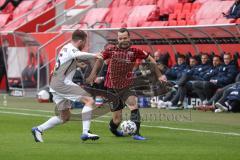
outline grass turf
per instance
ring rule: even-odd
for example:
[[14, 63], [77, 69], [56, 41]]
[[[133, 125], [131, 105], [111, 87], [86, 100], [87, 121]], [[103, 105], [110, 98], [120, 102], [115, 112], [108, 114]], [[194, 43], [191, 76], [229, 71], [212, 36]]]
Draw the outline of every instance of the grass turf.
[[[136, 141], [129, 137], [119, 138], [112, 136], [108, 130], [109, 113], [107, 116], [98, 118], [98, 122], [92, 122], [92, 131], [100, 135], [101, 139], [97, 141], [88, 141], [83, 143], [80, 139], [81, 127], [81, 121], [72, 121], [62, 126], [59, 126], [44, 133], [43, 137], [45, 141], [43, 144], [35, 143], [30, 132], [32, 127], [47, 120], [47, 116], [51, 116], [52, 112], [42, 112], [44, 111], [53, 111], [53, 104], [38, 104], [34, 99], [7, 97], [7, 107], [0, 103], [0, 160], [34, 160], [57, 159], [62, 160], [89, 159], [117, 159], [139, 159], [190, 159], [239, 159], [240, 155], [239, 149], [240, 147], [240, 114], [227, 113], [221, 114], [216, 114], [209, 112], [204, 113], [196, 111], [172, 111], [152, 109], [141, 109], [142, 116], [154, 114], [159, 118], [148, 118], [144, 119], [143, 126], [141, 130], [142, 134], [149, 139], [145, 141]], [[234, 132], [238, 135], [228, 135], [224, 133]], [[189, 130], [184, 131], [183, 129], [195, 129], [197, 132]], [[181, 119], [171, 117], [186, 117]], [[202, 131], [210, 131], [208, 134]], [[18, 113], [26, 114], [20, 116]], [[162, 127], [172, 127], [170, 128], [160, 128]], [[166, 115], [161, 117], [160, 115]], [[168, 116], [171, 118], [166, 118]]]

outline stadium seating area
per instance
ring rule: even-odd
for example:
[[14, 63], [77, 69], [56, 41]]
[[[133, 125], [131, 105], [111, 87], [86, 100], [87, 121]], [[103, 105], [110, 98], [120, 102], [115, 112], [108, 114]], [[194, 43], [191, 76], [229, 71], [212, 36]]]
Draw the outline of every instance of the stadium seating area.
[[[10, 3], [9, 2], [5, 9], [3, 9], [0, 13], [0, 30], [4, 30], [6, 31], [12, 29], [10, 30], [14, 29], [13, 30], [19, 26], [32, 20], [36, 17], [43, 13], [43, 11], [45, 11], [49, 8], [53, 6], [53, 4], [58, 2], [60, 1], [44, 0], [25, 0], [27, 1], [22, 1], [15, 9], [14, 6]], [[4, 3], [5, 0], [0, 0], [0, 5]]]
[[[193, 3], [189, 3], [188, 0], [156, 0], [123, 0], [121, 1], [117, 0], [113, 0], [108, 8], [94, 8], [89, 11], [86, 15], [78, 24], [88, 24], [86, 25], [78, 25], [78, 27], [84, 28], [88, 27], [93, 28], [102, 28], [133, 27], [140, 27], [163, 26], [177, 26], [194, 25], [217, 24], [226, 24], [230, 23], [239, 22], [232, 19], [227, 19], [222, 15], [223, 11], [225, 14], [233, 4], [235, 0], [228, 0], [224, 1], [220, 0], [211, 0], [205, 1], [201, 0], [197, 0]], [[70, 24], [69, 28], [73, 27]], [[66, 25], [64, 28], [68, 28]]]
[[[235, 0], [197, 0], [192, 3], [188, 0], [117, 0], [113, 0], [108, 7], [104, 8], [92, 8], [82, 17], [78, 23], [69, 24], [60, 26], [60, 29], [81, 28], [107, 28], [130, 27], [144, 27], [167, 26], [178, 26], [195, 25], [218, 24], [238, 23], [240, 20], [227, 19], [223, 16], [222, 12], [226, 13], [233, 4]], [[32, 21], [36, 17], [40, 15], [45, 11], [62, 0], [26, 0], [21, 3], [15, 9], [10, 2], [5, 9], [0, 12], [0, 30], [13, 30], [23, 24]], [[0, 5], [4, 3], [4, 0], [0, 0]]]

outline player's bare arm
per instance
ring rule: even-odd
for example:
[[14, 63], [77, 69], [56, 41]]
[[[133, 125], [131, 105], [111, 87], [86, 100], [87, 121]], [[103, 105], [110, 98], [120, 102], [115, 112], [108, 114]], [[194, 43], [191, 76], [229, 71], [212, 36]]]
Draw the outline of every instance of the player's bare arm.
[[102, 58], [98, 58], [90, 74], [88, 78], [86, 78], [86, 83], [91, 84], [94, 82], [99, 72], [102, 67], [103, 63], [104, 62]]
[[166, 81], [166, 77], [161, 73], [157, 66], [157, 64], [153, 57], [150, 56], [150, 54], [147, 58], [147, 60], [149, 60], [153, 66], [154, 68], [155, 73], [157, 76], [159, 81]]

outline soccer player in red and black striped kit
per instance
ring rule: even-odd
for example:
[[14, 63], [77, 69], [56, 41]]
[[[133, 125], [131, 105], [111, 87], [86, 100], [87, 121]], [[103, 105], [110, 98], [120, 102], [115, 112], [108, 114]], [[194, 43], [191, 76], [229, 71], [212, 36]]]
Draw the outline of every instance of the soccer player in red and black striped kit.
[[[103, 58], [98, 59], [90, 75], [86, 80], [89, 84], [93, 83], [102, 65], [104, 60], [108, 60], [108, 68], [105, 82], [105, 86], [107, 90], [112, 92], [116, 95], [118, 103], [114, 103], [113, 108], [110, 109], [113, 113], [113, 118], [110, 122], [109, 127], [110, 125], [110, 131], [115, 135], [119, 137], [124, 135], [119, 131], [117, 129], [122, 119], [122, 110], [126, 104], [129, 108], [131, 110], [131, 114], [130, 119], [135, 123], [137, 127], [137, 132], [133, 135], [133, 139], [138, 140], [145, 140], [145, 137], [141, 136], [139, 132], [141, 119], [140, 114], [137, 103], [137, 98], [134, 92], [129, 89], [133, 84], [134, 80], [133, 79], [133, 70], [135, 63], [137, 59], [144, 59], [148, 60], [152, 63], [156, 64], [156, 62], [148, 53], [136, 48], [131, 47], [130, 36], [129, 31], [125, 28], [121, 28], [118, 32], [118, 43], [116, 46], [108, 48], [101, 52], [101, 57]], [[159, 70], [155, 66], [155, 71], [158, 77], [159, 81], [166, 81], [162, 75]]]

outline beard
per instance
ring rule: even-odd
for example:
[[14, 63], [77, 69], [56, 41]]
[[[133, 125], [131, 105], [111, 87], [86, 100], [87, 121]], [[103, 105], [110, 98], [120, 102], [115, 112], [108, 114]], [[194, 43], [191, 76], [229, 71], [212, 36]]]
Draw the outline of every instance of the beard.
[[85, 46], [81, 45], [77, 48], [81, 51], [82, 51], [84, 47]]
[[118, 43], [118, 47], [122, 49], [127, 49], [131, 46], [131, 42], [120, 42], [122, 43]]

